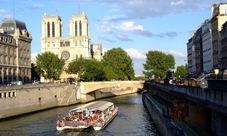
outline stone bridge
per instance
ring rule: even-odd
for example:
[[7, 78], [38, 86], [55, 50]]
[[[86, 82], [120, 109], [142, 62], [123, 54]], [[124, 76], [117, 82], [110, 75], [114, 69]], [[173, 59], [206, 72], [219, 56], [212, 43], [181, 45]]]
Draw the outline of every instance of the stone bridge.
[[144, 85], [144, 81], [105, 81], [103, 82], [80, 82], [79, 84], [81, 91], [81, 93], [87, 94], [88, 93], [98, 90], [105, 88], [114, 87], [127, 87], [138, 88], [142, 89]]
[[[104, 81], [100, 82], [82, 82], [78, 83], [77, 87], [77, 96], [79, 96], [81, 97], [76, 99], [81, 99], [81, 101], [89, 101], [89, 97], [91, 97], [91, 100], [96, 99], [98, 96], [99, 98], [100, 93], [104, 94], [104, 93], [100, 91], [105, 88], [131, 88], [131, 90], [136, 90], [145, 88], [144, 87], [144, 81]], [[111, 91], [110, 93], [112, 93]]]

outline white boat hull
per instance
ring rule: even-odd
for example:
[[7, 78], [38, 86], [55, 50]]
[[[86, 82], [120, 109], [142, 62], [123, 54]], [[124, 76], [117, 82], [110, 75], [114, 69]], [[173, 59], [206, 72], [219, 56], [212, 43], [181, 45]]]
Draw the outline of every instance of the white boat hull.
[[79, 127], [65, 126], [59, 126], [61, 127], [57, 127], [55, 128], [59, 131], [70, 130], [82, 130], [88, 128], [88, 127], [83, 126], [85, 127]]
[[114, 113], [113, 114], [105, 123], [100, 126], [97, 126], [93, 125], [93, 129], [96, 131], [102, 130], [103, 129], [116, 117], [118, 113], [118, 109], [115, 109]]

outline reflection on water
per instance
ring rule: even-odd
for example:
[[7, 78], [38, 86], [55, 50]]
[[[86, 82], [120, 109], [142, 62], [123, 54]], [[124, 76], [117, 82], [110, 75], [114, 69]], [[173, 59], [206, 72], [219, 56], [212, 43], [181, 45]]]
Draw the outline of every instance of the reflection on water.
[[114, 136], [135, 136], [154, 135], [154, 136], [158, 135], [155, 129], [153, 122], [150, 117], [142, 102], [142, 96], [138, 94], [130, 94], [132, 95], [127, 95], [111, 98], [103, 99], [109, 101], [114, 102], [117, 107], [119, 108], [119, 112], [115, 119], [103, 130], [99, 131], [95, 131], [91, 129], [88, 129], [84, 131], [78, 132], [58, 132], [55, 128], [57, 120], [62, 118], [63, 116], [68, 115], [68, 111], [73, 108], [80, 106], [81, 105], [77, 105], [52, 109], [24, 116], [9, 120], [0, 122], [0, 136], [56, 136]]

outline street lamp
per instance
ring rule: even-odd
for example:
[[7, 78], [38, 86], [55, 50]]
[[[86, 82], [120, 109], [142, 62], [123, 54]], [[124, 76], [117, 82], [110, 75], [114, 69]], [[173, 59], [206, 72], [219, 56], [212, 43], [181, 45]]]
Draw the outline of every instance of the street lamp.
[[219, 72], [219, 69], [214, 69], [214, 72], [216, 76], [216, 80], [217, 78], [217, 76]]

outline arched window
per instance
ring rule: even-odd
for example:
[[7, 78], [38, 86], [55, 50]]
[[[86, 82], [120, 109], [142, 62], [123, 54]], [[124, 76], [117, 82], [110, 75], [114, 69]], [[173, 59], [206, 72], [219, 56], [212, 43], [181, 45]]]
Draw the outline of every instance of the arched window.
[[62, 25], [60, 23], [60, 38], [62, 35]]
[[87, 25], [87, 37], [88, 35], [88, 23]]
[[80, 36], [82, 36], [82, 24], [80, 20], [79, 27], [80, 32], [79, 30], [80, 33]]
[[47, 26], [47, 36], [50, 37], [50, 23], [48, 21]]
[[52, 37], [55, 37], [55, 25], [53, 21], [52, 24]]
[[75, 21], [75, 36], [77, 36], [77, 21]]

